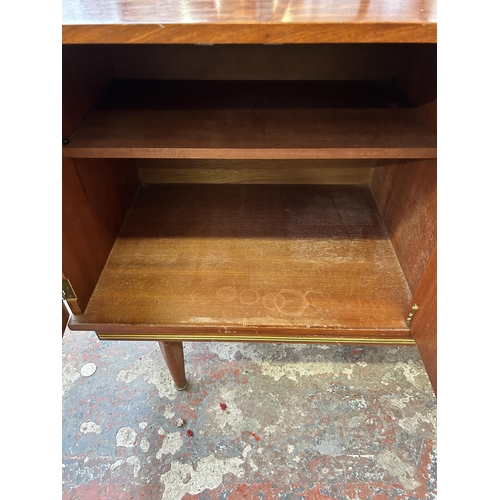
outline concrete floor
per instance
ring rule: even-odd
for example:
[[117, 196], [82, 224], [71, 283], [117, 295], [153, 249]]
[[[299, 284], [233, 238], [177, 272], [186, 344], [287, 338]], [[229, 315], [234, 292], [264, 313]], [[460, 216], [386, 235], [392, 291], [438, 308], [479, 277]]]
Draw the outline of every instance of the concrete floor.
[[[185, 343], [186, 369], [190, 386], [186, 392], [176, 392], [156, 342], [102, 342], [92, 333], [67, 331], [63, 339], [63, 442], [62, 459], [63, 500], [78, 499], [148, 500], [327, 499], [436, 499], [436, 400], [416, 347], [215, 343]], [[82, 376], [89, 363], [94, 363], [98, 369], [90, 376]], [[180, 417], [187, 423], [181, 427], [175, 425]]]

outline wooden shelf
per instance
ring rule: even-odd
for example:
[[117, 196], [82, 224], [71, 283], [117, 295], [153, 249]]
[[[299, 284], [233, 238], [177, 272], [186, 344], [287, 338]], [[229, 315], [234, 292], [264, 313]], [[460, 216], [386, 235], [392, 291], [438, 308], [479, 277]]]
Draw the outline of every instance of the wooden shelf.
[[63, 152], [68, 157], [247, 159], [432, 158], [436, 157], [436, 134], [430, 129], [393, 82], [297, 81], [277, 82], [123, 81], [116, 83], [73, 135]]
[[84, 314], [72, 318], [71, 329], [94, 330], [104, 339], [150, 339], [288, 341], [316, 342], [339, 339], [361, 341], [413, 343], [405, 321], [405, 313], [411, 299], [410, 291], [368, 186], [364, 185], [286, 186], [278, 185], [162, 185], [144, 184], [139, 190]]
[[436, 21], [437, 13], [437, 0], [338, 0], [334, 2], [327, 0], [317, 0], [305, 2], [301, 0], [275, 0], [271, 2], [257, 2], [253, 0], [226, 0], [222, 1], [188, 0], [158, 3], [147, 0], [64, 0], [62, 5], [63, 23], [63, 43], [233, 43], [269, 43], [408, 42], [436, 43], [437, 35]]

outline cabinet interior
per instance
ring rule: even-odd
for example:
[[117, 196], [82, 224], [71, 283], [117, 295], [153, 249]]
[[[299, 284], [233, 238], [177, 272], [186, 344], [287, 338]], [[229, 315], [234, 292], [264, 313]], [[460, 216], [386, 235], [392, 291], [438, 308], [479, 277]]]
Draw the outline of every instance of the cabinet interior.
[[131, 339], [337, 341], [413, 343], [406, 320], [417, 285], [436, 242], [436, 211], [435, 44], [301, 44], [283, 45], [63, 45], [63, 163], [63, 270], [78, 296], [69, 303], [74, 314], [69, 328], [96, 331], [102, 339]]

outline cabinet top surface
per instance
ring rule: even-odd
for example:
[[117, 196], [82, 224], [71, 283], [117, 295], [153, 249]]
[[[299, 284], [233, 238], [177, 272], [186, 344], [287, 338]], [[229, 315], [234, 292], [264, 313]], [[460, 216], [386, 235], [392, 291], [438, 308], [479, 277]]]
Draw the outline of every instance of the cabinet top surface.
[[436, 43], [437, 0], [181, 0], [173, 2], [145, 0], [63, 0], [63, 43], [312, 43], [345, 42], [413, 42]]

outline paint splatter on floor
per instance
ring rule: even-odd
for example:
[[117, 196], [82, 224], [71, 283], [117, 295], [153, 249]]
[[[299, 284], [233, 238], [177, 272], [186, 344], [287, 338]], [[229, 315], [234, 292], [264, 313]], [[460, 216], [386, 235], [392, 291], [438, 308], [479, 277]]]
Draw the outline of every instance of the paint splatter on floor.
[[[213, 343], [185, 343], [186, 370], [190, 386], [186, 392], [176, 392], [156, 342], [101, 342], [92, 332], [72, 332], [67, 329], [63, 339], [63, 500], [137, 500], [254, 500], [343, 500], [436, 499], [436, 400], [416, 347]], [[98, 369], [90, 376], [81, 376], [81, 368], [88, 363], [94, 363]], [[186, 426], [176, 426], [182, 417]]]

